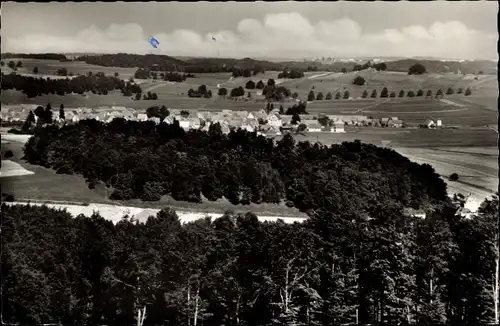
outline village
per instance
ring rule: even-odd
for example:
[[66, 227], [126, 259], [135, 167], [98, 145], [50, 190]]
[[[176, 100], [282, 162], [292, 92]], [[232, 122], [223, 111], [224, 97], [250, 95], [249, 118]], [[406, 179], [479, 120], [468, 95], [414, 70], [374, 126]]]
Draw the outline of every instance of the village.
[[[332, 115], [323, 113], [315, 114], [299, 114], [295, 121], [292, 115], [281, 114], [277, 108], [268, 112], [264, 109], [257, 111], [238, 111], [228, 110], [216, 111], [184, 110], [168, 108], [169, 114], [163, 119], [138, 112], [134, 109], [125, 107], [112, 106], [108, 107], [88, 108], [64, 108], [65, 115], [64, 119], [59, 119], [58, 113], [54, 111], [54, 122], [61, 124], [74, 124], [81, 120], [92, 119], [106, 123], [110, 122], [116, 118], [122, 118], [129, 121], [152, 121], [158, 124], [163, 123], [172, 124], [177, 120], [180, 127], [187, 131], [193, 129], [207, 131], [212, 124], [219, 123], [223, 133], [228, 133], [233, 129], [240, 129], [266, 136], [278, 136], [288, 132], [299, 132], [317, 133], [321, 132], [342, 133], [346, 132], [345, 126], [362, 127], [397, 128], [438, 128], [443, 126], [442, 120], [434, 120], [428, 119], [418, 126], [405, 124], [402, 120], [395, 117], [376, 118], [360, 115]], [[2, 106], [0, 118], [3, 122], [18, 123], [24, 122], [30, 111], [35, 111], [37, 105], [26, 105], [22, 104], [14, 106]]]

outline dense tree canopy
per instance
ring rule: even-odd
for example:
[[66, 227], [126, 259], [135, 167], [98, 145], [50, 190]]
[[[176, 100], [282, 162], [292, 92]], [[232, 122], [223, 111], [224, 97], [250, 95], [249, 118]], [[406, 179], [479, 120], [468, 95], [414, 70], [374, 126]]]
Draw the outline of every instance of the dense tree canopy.
[[15, 74], [10, 74], [6, 75], [2, 73], [1, 76], [2, 80], [1, 89], [6, 90], [13, 89], [21, 91], [29, 98], [51, 93], [61, 95], [74, 93], [81, 94], [91, 91], [95, 93], [102, 93], [117, 89], [123, 90], [128, 92], [123, 94], [128, 97], [133, 93], [141, 93], [140, 87], [134, 83], [126, 82], [118, 78], [99, 74], [88, 76], [78, 76], [71, 79], [49, 79], [28, 77]]
[[[88, 180], [94, 182], [100, 180], [114, 188], [112, 198], [119, 199], [139, 198], [148, 199], [152, 191], [160, 195], [168, 194], [178, 200], [200, 202], [202, 194], [211, 201], [224, 197], [236, 204], [248, 199], [253, 203], [290, 201], [302, 211], [321, 206], [313, 200], [328, 201], [331, 208], [367, 207], [376, 202], [390, 198], [397, 199], [405, 204], [417, 207], [427, 201], [443, 200], [446, 196], [446, 186], [430, 166], [415, 164], [393, 151], [359, 143], [346, 143], [328, 148], [317, 144], [301, 143], [295, 146], [293, 138], [288, 137], [274, 147], [272, 141], [240, 130], [223, 136], [217, 124], [211, 127], [210, 132], [192, 131], [186, 133], [178, 124], [170, 125], [162, 124], [157, 126], [152, 122], [138, 122], [116, 119], [108, 125], [92, 120], [81, 121], [76, 125], [62, 128], [50, 127], [40, 130], [26, 143], [25, 156], [30, 163], [82, 174]], [[349, 201], [344, 198], [343, 192], [351, 194]]]
[[304, 78], [304, 73], [300, 71], [296, 70], [289, 70], [285, 69], [285, 70], [279, 73], [278, 76], [279, 79], [287, 78], [292, 79]]
[[261, 223], [254, 214], [236, 215], [229, 213], [215, 220], [203, 219], [182, 225], [175, 212], [167, 207], [143, 223], [135, 223], [126, 217], [115, 225], [96, 214], [91, 217], [71, 217], [69, 213], [43, 207], [2, 205], [2, 322], [26, 324], [59, 323], [66, 325], [100, 324], [111, 325], [133, 325], [139, 311], [146, 311], [144, 325], [306, 325], [434, 323], [465, 324], [495, 323], [491, 287], [495, 279], [495, 265], [498, 261], [498, 197], [485, 202], [476, 217], [469, 220], [454, 217], [454, 207], [446, 204], [424, 220], [406, 216], [395, 202], [374, 206], [367, 215], [359, 211], [339, 212], [318, 208], [308, 222], [301, 224]]
[[408, 73], [410, 75], [417, 75], [424, 74], [426, 71], [426, 67], [419, 63], [416, 63], [409, 68]]

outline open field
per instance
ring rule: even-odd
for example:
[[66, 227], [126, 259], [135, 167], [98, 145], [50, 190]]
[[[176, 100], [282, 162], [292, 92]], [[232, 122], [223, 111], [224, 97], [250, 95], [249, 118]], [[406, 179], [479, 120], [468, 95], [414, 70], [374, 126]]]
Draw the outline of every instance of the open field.
[[102, 185], [97, 185], [94, 190], [88, 189], [84, 179], [78, 175], [67, 175], [57, 174], [52, 170], [36, 165], [32, 165], [21, 160], [23, 143], [12, 141], [1, 146], [2, 158], [6, 150], [12, 150], [14, 155], [10, 160], [17, 163], [24, 168], [35, 173], [31, 175], [1, 178], [2, 192], [11, 194], [19, 201], [35, 200], [42, 201], [55, 201], [67, 203], [92, 203], [160, 209], [164, 207], [169, 206], [176, 210], [195, 212], [209, 212], [221, 214], [228, 210], [244, 213], [250, 211], [263, 216], [277, 216], [304, 217], [305, 214], [294, 208], [287, 207], [283, 204], [279, 205], [269, 204], [233, 205], [224, 199], [216, 202], [205, 201], [199, 204], [177, 201], [169, 196], [164, 196], [160, 201], [144, 203], [139, 200], [119, 201], [113, 201], [108, 198], [111, 190]]
[[[320, 77], [314, 78], [304, 78], [285, 81], [282, 85], [290, 88], [292, 92], [297, 91], [301, 97], [305, 98], [309, 92], [314, 86], [314, 93], [323, 92], [324, 96], [328, 92], [334, 93], [340, 90], [343, 95], [344, 90], [348, 90], [352, 98], [361, 97], [364, 90], [368, 91], [369, 97], [374, 88], [379, 95], [383, 87], [387, 87], [389, 92], [393, 91], [397, 94], [402, 89], [406, 92], [412, 89], [415, 93], [419, 89], [426, 90], [430, 89], [434, 93], [440, 88], [445, 92], [448, 87], [452, 87], [455, 91], [460, 87], [465, 88], [470, 87], [473, 92], [478, 88], [486, 90], [490, 87], [495, 88], [497, 84], [496, 76], [484, 75], [486, 76], [478, 76], [478, 81], [474, 80], [474, 76], [470, 75], [452, 74], [439, 74], [409, 75], [399, 72], [378, 72], [374, 70], [367, 70], [359, 72], [349, 72], [345, 74], [339, 73], [329, 73]], [[366, 79], [366, 84], [362, 86], [357, 86], [352, 84], [352, 80], [359, 75]], [[315, 72], [318, 76], [321, 72]]]
[[[126, 215], [142, 223], [146, 222], [149, 216], [155, 216], [161, 209], [152, 209], [129, 206], [121, 206], [101, 204], [97, 204], [93, 203], [86, 206], [80, 205], [73, 205], [53, 203], [25, 202], [7, 202], [6, 205], [24, 205], [28, 204], [38, 206], [46, 205], [46, 206], [57, 209], [65, 210], [75, 217], [81, 214], [88, 217], [92, 216], [94, 212], [98, 212], [104, 218], [111, 221], [115, 224], [119, 222]], [[188, 223], [204, 217], [210, 217], [212, 220], [221, 217], [224, 213], [215, 213], [205, 212], [201, 213], [182, 211], [176, 211], [177, 214], [181, 223]], [[257, 215], [258, 219], [262, 222], [267, 221], [274, 222], [280, 219], [287, 223], [303, 222], [308, 217], [279, 216], [273, 216]]]
[[[496, 147], [498, 140], [498, 133], [489, 129], [419, 129], [397, 128], [378, 128], [354, 127], [346, 126], [346, 133], [330, 133], [326, 132], [314, 133], [310, 133], [303, 135], [294, 135], [297, 141], [309, 141], [314, 142], [318, 141], [326, 145], [341, 143], [345, 141], [352, 141], [358, 138], [361, 142], [370, 143], [381, 147], [383, 141], [391, 141], [389, 146], [394, 147], [429, 148], [443, 148], [445, 149], [455, 147], [463, 148], [478, 147]], [[282, 136], [274, 138], [277, 139], [282, 138]]]
[[19, 164], [10, 160], [2, 160], [1, 162], [0, 177], [7, 177], [18, 176], [31, 175], [35, 174], [31, 171], [29, 171], [24, 168]]
[[[405, 148], [394, 147], [394, 149], [411, 160], [421, 164], [427, 163], [433, 166], [437, 173], [441, 175], [446, 182], [451, 193], [460, 192], [464, 194], [471, 193], [479, 200], [481, 201], [498, 191], [499, 180], [498, 175], [499, 170], [498, 161], [498, 148], [482, 148], [478, 147], [459, 149], [458, 153], [456, 149], [424, 148]], [[460, 176], [457, 182], [449, 181], [448, 178], [452, 173], [456, 173]]]
[[[11, 60], [16, 62], [20, 60], [23, 64], [23, 67], [16, 69], [19, 74], [25, 73], [32, 74], [34, 66], [38, 67], [39, 74], [44, 75], [56, 75], [57, 70], [63, 68], [67, 69], [68, 74], [72, 73], [75, 75], [80, 74], [85, 75], [89, 72], [95, 73], [102, 72], [108, 75], [113, 76], [115, 72], [118, 72], [120, 77], [127, 78], [134, 75], [136, 68], [106, 67], [88, 64], [82, 61], [76, 61], [60, 62], [57, 60], [24, 59], [23, 59], [9, 59], [4, 61], [7, 62]], [[3, 73], [9, 73], [12, 71], [7, 67], [5, 66], [1, 68]]]

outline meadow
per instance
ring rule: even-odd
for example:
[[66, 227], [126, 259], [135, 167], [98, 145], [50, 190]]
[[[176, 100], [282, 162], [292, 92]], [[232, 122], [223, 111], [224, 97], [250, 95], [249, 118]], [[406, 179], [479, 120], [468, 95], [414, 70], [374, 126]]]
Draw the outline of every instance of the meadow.
[[[7, 62], [11, 60], [16, 62], [21, 61], [24, 65], [16, 70], [21, 74], [32, 74], [34, 66], [38, 67], [39, 75], [56, 75], [57, 71], [62, 68], [66, 68], [69, 75], [71, 73], [74, 75], [80, 74], [81, 75], [85, 75], [89, 72], [95, 73], [102, 72], [112, 77], [116, 71], [120, 77], [128, 78], [134, 75], [136, 68], [106, 67], [88, 64], [82, 61], [76, 61], [60, 62], [57, 60], [22, 59], [21, 59], [8, 59], [3, 62]], [[2, 72], [6, 73], [10, 73], [11, 71], [7, 66], [2, 67]]]

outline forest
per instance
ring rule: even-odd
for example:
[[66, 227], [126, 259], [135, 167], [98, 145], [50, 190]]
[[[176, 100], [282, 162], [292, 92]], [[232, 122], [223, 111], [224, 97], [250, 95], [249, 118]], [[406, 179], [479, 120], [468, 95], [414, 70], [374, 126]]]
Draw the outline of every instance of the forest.
[[[65, 211], [50, 209], [45, 206], [2, 206], [2, 302], [4, 323], [79, 325], [256, 325], [416, 324], [479, 324], [494, 323], [495, 284], [498, 293], [498, 230], [498, 196], [484, 202], [476, 216], [471, 219], [457, 217], [453, 206], [445, 204], [423, 219], [405, 216], [399, 203], [395, 201], [371, 208], [368, 216], [361, 210], [345, 212], [325, 206], [318, 208], [305, 223], [260, 222], [254, 214], [235, 215], [229, 211], [217, 219], [201, 219], [182, 225], [175, 212], [167, 207], [141, 224], [126, 216], [115, 225], [96, 214], [90, 218], [82, 216], [73, 217]], [[319, 205], [324, 205], [319, 198], [312, 198]]]
[[38, 78], [28, 77], [15, 74], [2, 74], [1, 75], [2, 80], [1, 89], [6, 90], [12, 89], [21, 91], [29, 98], [40, 96], [43, 94], [53, 94], [62, 95], [74, 93], [83, 95], [86, 92], [93, 92], [94, 94], [107, 95], [110, 90], [120, 89], [125, 96], [130, 96], [134, 93], [141, 93], [142, 91], [138, 85], [129, 81], [125, 82], [119, 78], [110, 76], [105, 76], [103, 72], [91, 75], [82, 75], [71, 78], [62, 79]]
[[265, 203], [280, 203], [296, 207], [304, 212], [326, 206], [329, 210], [348, 212], [354, 208], [361, 209], [371, 207], [385, 201], [399, 201], [402, 205], [414, 208], [426, 208], [440, 203], [447, 199], [445, 184], [430, 165], [419, 165], [390, 149], [382, 148], [356, 141], [328, 147], [318, 143], [296, 142], [290, 134], [278, 142], [238, 129], [226, 135], [222, 133], [219, 124], [213, 124], [207, 132], [196, 130], [185, 132], [177, 123], [156, 125], [152, 121], [140, 122], [115, 119], [108, 124], [93, 120], [83, 120], [76, 124], [62, 127], [52, 126], [37, 129], [25, 146], [24, 157], [29, 163], [41, 165], [55, 170], [59, 173], [74, 173], [83, 175], [92, 189], [99, 181], [111, 188], [111, 198], [118, 200], [137, 198], [147, 201], [155, 201], [168, 194], [177, 200], [193, 202], [208, 200], [214, 201], [224, 197], [234, 204]]

